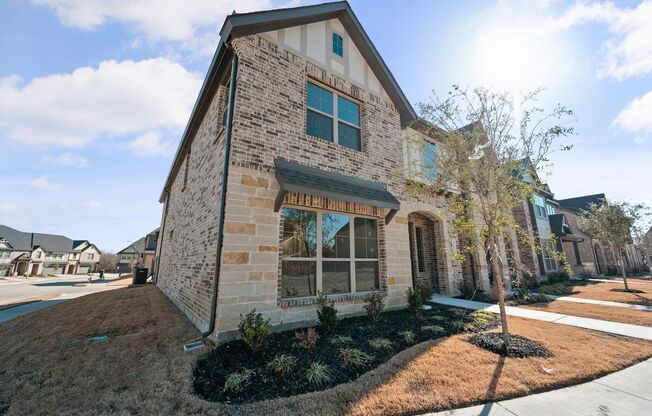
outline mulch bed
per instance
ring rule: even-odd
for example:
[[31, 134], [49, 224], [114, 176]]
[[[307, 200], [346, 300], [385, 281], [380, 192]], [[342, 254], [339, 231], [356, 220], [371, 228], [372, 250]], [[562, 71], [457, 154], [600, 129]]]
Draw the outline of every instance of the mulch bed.
[[614, 288], [615, 289], [610, 289], [611, 292], [632, 293], [646, 293], [645, 291], [636, 289], [628, 289]]
[[552, 353], [540, 343], [518, 335], [510, 335], [508, 347], [506, 349], [502, 337], [502, 333], [496, 332], [485, 332], [474, 335], [470, 338], [469, 342], [477, 346], [501, 355], [507, 357], [519, 358], [534, 357], [551, 357]]
[[[406, 310], [383, 312], [377, 322], [372, 322], [365, 316], [340, 320], [334, 335], [325, 334], [320, 327], [315, 327], [320, 337], [315, 348], [309, 351], [298, 344], [294, 330], [271, 334], [265, 349], [256, 354], [240, 340], [232, 341], [218, 346], [198, 359], [193, 372], [193, 384], [195, 392], [206, 400], [231, 403], [244, 403], [289, 396], [330, 388], [353, 380], [384, 363], [397, 353], [421, 342], [444, 337], [460, 332], [485, 330], [497, 326], [496, 316], [489, 315], [490, 319], [477, 319], [470, 311], [439, 305], [432, 305], [432, 309], [421, 311], [420, 317]], [[356, 348], [374, 357], [365, 365], [358, 367], [345, 364], [340, 357], [340, 348]], [[227, 377], [235, 371], [251, 370], [255, 372], [248, 384], [238, 391], [224, 389]], [[297, 358], [296, 367], [281, 375], [266, 366], [276, 355], [290, 354]], [[309, 383], [305, 375], [307, 369], [316, 361], [327, 366], [330, 377], [328, 381], [318, 385]], [[385, 348], [372, 348], [368, 342], [376, 338], [384, 338], [391, 341], [391, 345]], [[407, 330], [413, 331], [414, 339], [405, 340], [399, 333]], [[334, 343], [332, 339], [339, 337], [351, 337], [350, 342], [343, 344]]]

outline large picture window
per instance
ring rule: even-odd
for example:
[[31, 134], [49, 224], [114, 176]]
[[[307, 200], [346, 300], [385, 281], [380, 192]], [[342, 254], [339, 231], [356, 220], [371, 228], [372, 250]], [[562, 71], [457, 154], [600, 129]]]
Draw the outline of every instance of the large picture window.
[[281, 278], [281, 289], [283, 298], [314, 296], [320, 291], [326, 294], [335, 294], [374, 291], [380, 289], [379, 276], [377, 230], [377, 220], [338, 213], [305, 210], [286, 207], [283, 211], [283, 224]]
[[307, 134], [357, 150], [361, 150], [360, 117], [360, 105], [327, 89], [310, 82], [307, 85]]

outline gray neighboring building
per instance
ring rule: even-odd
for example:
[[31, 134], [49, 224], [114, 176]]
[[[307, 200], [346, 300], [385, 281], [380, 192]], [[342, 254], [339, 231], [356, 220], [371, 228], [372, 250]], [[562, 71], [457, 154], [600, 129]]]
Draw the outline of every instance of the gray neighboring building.
[[4, 225], [0, 225], [0, 276], [25, 275], [79, 274], [88, 272], [90, 268], [96, 268], [101, 255], [100, 250], [87, 240], [74, 240], [61, 235], [23, 232]]

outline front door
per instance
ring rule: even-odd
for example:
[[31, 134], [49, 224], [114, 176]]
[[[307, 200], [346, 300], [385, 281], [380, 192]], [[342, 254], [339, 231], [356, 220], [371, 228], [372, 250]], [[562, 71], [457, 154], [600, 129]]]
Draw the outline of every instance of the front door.
[[427, 287], [430, 291], [439, 292], [436, 263], [436, 249], [433, 223], [426, 217], [419, 215], [420, 216], [409, 222], [410, 251], [413, 281], [414, 288], [423, 286]]

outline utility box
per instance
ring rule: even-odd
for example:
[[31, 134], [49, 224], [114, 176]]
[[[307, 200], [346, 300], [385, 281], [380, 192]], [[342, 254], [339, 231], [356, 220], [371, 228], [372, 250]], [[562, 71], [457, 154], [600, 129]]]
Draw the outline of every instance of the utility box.
[[133, 271], [133, 275], [132, 284], [145, 284], [147, 280], [148, 273], [148, 269], [146, 268], [134, 268]]

